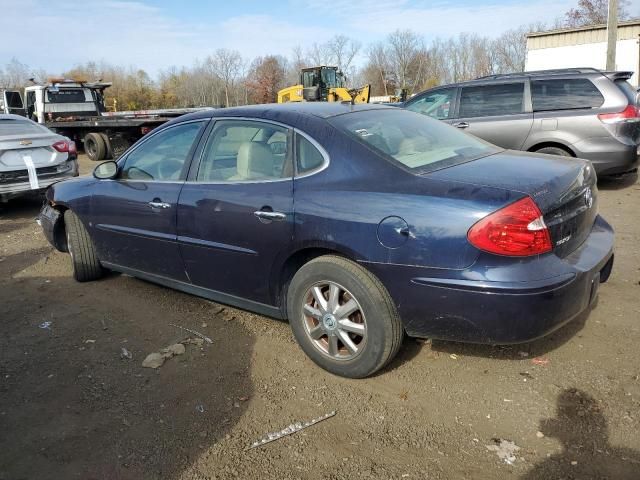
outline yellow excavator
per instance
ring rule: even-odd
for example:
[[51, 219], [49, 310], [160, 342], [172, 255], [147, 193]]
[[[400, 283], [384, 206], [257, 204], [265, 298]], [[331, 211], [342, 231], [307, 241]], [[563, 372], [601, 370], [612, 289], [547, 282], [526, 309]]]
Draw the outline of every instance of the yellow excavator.
[[370, 85], [365, 85], [359, 88], [349, 89], [345, 87], [345, 79], [343, 73], [339, 71], [337, 67], [333, 66], [319, 66], [302, 69], [300, 84], [284, 88], [278, 92], [278, 103], [310, 101], [317, 101], [340, 102], [345, 101], [353, 103], [368, 103], [370, 95]]

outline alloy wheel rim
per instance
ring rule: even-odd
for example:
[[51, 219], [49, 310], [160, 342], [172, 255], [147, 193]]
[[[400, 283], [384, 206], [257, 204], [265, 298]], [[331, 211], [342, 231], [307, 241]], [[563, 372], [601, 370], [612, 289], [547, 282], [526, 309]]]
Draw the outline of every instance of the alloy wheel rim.
[[334, 360], [351, 360], [361, 353], [366, 343], [367, 333], [366, 319], [362, 308], [356, 298], [344, 287], [334, 281], [323, 281], [314, 284], [307, 291], [302, 309], [303, 321], [306, 333], [313, 344], [320, 352]]

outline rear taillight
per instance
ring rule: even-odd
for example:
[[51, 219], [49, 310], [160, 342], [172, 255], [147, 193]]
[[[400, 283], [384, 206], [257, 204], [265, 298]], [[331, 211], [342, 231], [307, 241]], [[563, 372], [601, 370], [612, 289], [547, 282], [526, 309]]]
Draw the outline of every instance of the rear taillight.
[[75, 142], [70, 140], [64, 140], [54, 143], [52, 146], [55, 150], [61, 153], [68, 153], [71, 158], [77, 156], [77, 148]]
[[[68, 153], [69, 151], [69, 142], [62, 140], [64, 141], [59, 141], [53, 144], [52, 147], [56, 150], [61, 153]], [[75, 149], [75, 145], [74, 143], [74, 147]]]
[[604, 123], [608, 124], [612, 124], [626, 122], [636, 122], [640, 121], [640, 110], [637, 106], [633, 105], [628, 105], [623, 111], [615, 113], [608, 113], [598, 114], [598, 118]]
[[526, 256], [542, 254], [552, 250], [551, 238], [547, 227], [544, 222], [542, 214], [533, 200], [529, 197], [525, 197], [485, 217], [476, 223], [469, 229], [467, 236], [470, 243], [480, 250], [496, 254], [508, 256]]

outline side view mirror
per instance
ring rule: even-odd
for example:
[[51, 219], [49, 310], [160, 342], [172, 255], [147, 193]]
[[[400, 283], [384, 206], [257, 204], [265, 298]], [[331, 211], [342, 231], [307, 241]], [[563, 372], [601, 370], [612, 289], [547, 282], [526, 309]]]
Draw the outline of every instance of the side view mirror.
[[115, 178], [118, 172], [118, 164], [114, 161], [107, 161], [100, 164], [94, 169], [93, 176], [98, 179], [111, 179]]

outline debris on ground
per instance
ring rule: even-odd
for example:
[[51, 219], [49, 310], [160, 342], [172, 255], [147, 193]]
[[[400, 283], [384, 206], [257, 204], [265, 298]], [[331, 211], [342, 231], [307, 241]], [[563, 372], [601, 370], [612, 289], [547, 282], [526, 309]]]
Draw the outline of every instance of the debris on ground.
[[92, 344], [96, 343], [96, 340], [94, 339], [88, 339], [83, 343], [88, 344]]
[[408, 390], [404, 390], [399, 396], [399, 397], [402, 401], [406, 401], [408, 398]]
[[196, 411], [197, 411], [201, 413], [204, 413], [204, 406], [201, 404], [199, 404], [195, 406]]
[[527, 372], [520, 372], [519, 375], [522, 375], [520, 376], [524, 377], [524, 381], [527, 381], [527, 379], [532, 380], [535, 378], [534, 376]]
[[39, 326], [39, 328], [44, 329], [50, 329], [52, 322], [50, 321], [44, 321], [46, 322], [42, 322]]
[[279, 439], [283, 437], [291, 435], [336, 415], [336, 411], [333, 411], [304, 423], [298, 422], [291, 424], [280, 431], [268, 433], [265, 437], [251, 444], [246, 450], [252, 449], [266, 444]]
[[529, 356], [529, 353], [524, 351], [519, 351], [518, 354], [520, 357], [524, 358]]
[[454, 360], [457, 360], [458, 358], [458, 356], [454, 353], [453, 353], [449, 355], [450, 358]]
[[184, 327], [171, 323], [168, 325], [181, 329], [199, 337], [208, 343], [211, 344], [213, 343], [211, 339], [208, 337], [194, 330]]
[[194, 338], [190, 337], [180, 342], [181, 344], [185, 345], [192, 344], [197, 346], [201, 346], [204, 344], [204, 340], [198, 337]]
[[543, 432], [539, 431], [536, 434], [537, 438], [544, 438], [545, 436]]
[[495, 443], [492, 445], [485, 445], [486, 449], [490, 451], [495, 451], [498, 457], [506, 463], [512, 466], [516, 459], [515, 453], [520, 450], [520, 447], [516, 445], [513, 441], [498, 438], [494, 438], [491, 440]]
[[121, 349], [121, 358], [132, 359], [132, 353], [125, 348], [123, 346]]
[[184, 344], [178, 343], [169, 346], [163, 349], [159, 352], [155, 352], [148, 355], [142, 362], [142, 366], [146, 368], [158, 368], [163, 365], [166, 360], [172, 357], [177, 355], [181, 355], [185, 353], [185, 349]]
[[536, 357], [531, 360], [531, 363], [541, 366], [545, 366], [549, 363], [549, 359], [545, 357]]

